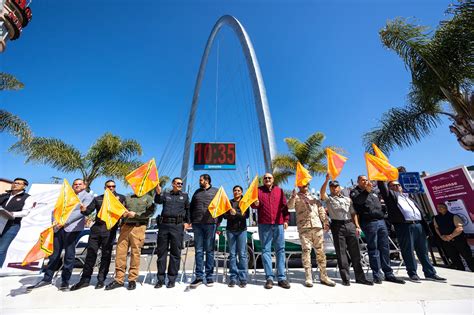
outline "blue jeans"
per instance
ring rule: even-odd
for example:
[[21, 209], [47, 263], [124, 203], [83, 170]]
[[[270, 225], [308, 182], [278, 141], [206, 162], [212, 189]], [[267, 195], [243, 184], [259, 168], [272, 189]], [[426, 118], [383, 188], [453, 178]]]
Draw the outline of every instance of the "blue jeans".
[[388, 231], [384, 220], [376, 220], [378, 221], [364, 222], [361, 225], [362, 229], [366, 237], [370, 266], [373, 272], [373, 279], [382, 279], [380, 269], [382, 269], [386, 277], [393, 277], [393, 271], [390, 265], [390, 247], [388, 237]]
[[63, 266], [61, 276], [63, 282], [69, 282], [74, 267], [75, 257], [75, 249], [76, 241], [81, 231], [73, 232], [65, 232], [64, 229], [59, 229], [54, 235], [54, 247], [53, 254], [49, 258], [48, 264], [46, 268], [43, 280], [47, 282], [51, 282], [54, 276], [54, 272], [60, 268], [61, 264], [61, 254], [63, 249], [65, 250]]
[[214, 262], [214, 250], [215, 242], [216, 224], [192, 224], [193, 231], [194, 235], [195, 257], [195, 273], [196, 279], [204, 279], [204, 253], [206, 257], [205, 268], [205, 276], [206, 280], [213, 280]]
[[[247, 231], [234, 232], [227, 231], [227, 236], [229, 247], [229, 260], [230, 276], [230, 280], [238, 280], [242, 282], [246, 282], [248, 270], [247, 269]], [[237, 260], [237, 255], [238, 257], [238, 263]]]
[[20, 229], [21, 225], [19, 224], [10, 224], [8, 222], [1, 236], [0, 237], [0, 268], [2, 267], [5, 261], [7, 252], [11, 242], [12, 242], [18, 233]]
[[422, 266], [425, 277], [430, 277], [435, 276], [436, 272], [429, 259], [426, 241], [426, 235], [420, 222], [415, 224], [394, 224], [397, 238], [408, 275], [412, 276], [417, 274], [417, 263], [414, 254], [414, 250]]
[[271, 251], [272, 243], [276, 254], [276, 258], [277, 276], [278, 281], [286, 280], [285, 269], [285, 249], [284, 230], [283, 225], [273, 224], [259, 224], [258, 226], [259, 236], [262, 248], [262, 259], [267, 281], [268, 280], [273, 280], [274, 276], [273, 272]]

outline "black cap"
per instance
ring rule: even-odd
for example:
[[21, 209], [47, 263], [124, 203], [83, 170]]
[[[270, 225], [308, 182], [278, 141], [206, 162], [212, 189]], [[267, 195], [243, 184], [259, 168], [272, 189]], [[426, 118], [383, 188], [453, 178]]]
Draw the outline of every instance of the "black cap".
[[329, 186], [340, 186], [338, 181], [336, 180], [332, 181], [330, 181], [329, 184]]

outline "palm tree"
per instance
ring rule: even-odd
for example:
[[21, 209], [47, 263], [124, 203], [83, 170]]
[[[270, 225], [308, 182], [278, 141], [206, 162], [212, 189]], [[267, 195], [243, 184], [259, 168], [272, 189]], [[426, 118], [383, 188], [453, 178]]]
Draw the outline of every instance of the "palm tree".
[[321, 147], [325, 137], [323, 133], [317, 132], [309, 136], [304, 142], [302, 142], [295, 138], [285, 138], [284, 141], [286, 142], [289, 152], [288, 154], [279, 154], [273, 159], [272, 164], [274, 180], [275, 184], [287, 183], [289, 178], [295, 174], [297, 161], [299, 161], [313, 175], [322, 175], [327, 173], [325, 148]]
[[71, 172], [80, 171], [84, 180], [90, 185], [97, 177], [104, 176], [110, 178], [116, 178], [123, 181], [126, 175], [142, 163], [134, 158], [142, 153], [142, 149], [139, 143], [134, 140], [123, 140], [116, 136], [109, 133], [106, 133], [93, 144], [85, 155], [71, 145], [65, 143], [60, 139], [37, 137], [33, 138], [29, 144], [25, 144], [21, 142], [16, 143], [11, 149], [18, 153], [22, 153], [26, 155], [26, 162], [36, 162], [46, 164], [62, 172]]
[[24, 84], [18, 80], [12, 75], [6, 73], [0, 72], [0, 91], [5, 90], [19, 90], [24, 88]]
[[472, 88], [474, 80], [473, 54], [474, 32], [474, 5], [472, 0], [464, 0], [453, 6], [446, 12], [454, 15], [451, 20], [441, 22], [439, 27], [431, 37], [426, 32], [428, 28], [411, 24], [405, 19], [399, 18], [388, 22], [385, 28], [379, 32], [384, 46], [398, 54], [410, 71], [412, 77], [411, 90], [408, 96], [408, 105], [403, 108], [392, 108], [382, 116], [378, 126], [364, 135], [364, 141], [367, 148], [373, 143], [377, 144], [382, 150], [388, 152], [397, 147], [405, 147], [419, 141], [440, 124], [442, 115], [448, 117], [452, 122], [448, 129], [455, 134], [461, 147], [469, 151], [474, 151], [474, 96]]

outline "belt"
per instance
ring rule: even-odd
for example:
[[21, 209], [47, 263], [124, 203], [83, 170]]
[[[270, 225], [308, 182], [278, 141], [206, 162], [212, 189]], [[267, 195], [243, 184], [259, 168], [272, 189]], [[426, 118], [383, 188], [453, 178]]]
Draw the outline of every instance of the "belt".
[[410, 224], [414, 224], [421, 223], [421, 220], [407, 220], [403, 223]]
[[333, 220], [330, 222], [333, 222], [335, 224], [345, 224], [350, 223], [353, 221], [351, 220]]
[[135, 223], [130, 223], [126, 222], [125, 224], [124, 222], [124, 225], [131, 226], [140, 227], [138, 226], [146, 225], [146, 223], [137, 223], [139, 222]]
[[161, 221], [160, 223], [177, 224], [183, 223], [184, 222], [183, 218], [169, 217], [161, 217], [160, 221]]

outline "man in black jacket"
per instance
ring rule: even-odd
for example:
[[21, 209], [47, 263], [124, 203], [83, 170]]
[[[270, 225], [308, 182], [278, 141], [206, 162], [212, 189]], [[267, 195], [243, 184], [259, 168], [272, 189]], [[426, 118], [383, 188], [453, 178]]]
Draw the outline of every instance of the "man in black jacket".
[[9, 212], [13, 218], [7, 222], [0, 236], [0, 269], [4, 263], [9, 246], [20, 230], [22, 218], [26, 216], [35, 205], [32, 200], [25, 190], [28, 185], [28, 180], [21, 178], [16, 178], [11, 185], [11, 190], [5, 193], [0, 195], [0, 206]]
[[380, 269], [384, 272], [386, 281], [403, 284], [406, 282], [393, 274], [393, 270], [390, 265], [390, 250], [388, 236], [388, 231], [384, 219], [384, 213], [382, 210], [382, 206], [377, 194], [374, 193], [372, 183], [368, 180], [366, 176], [360, 175], [357, 181], [359, 185], [351, 191], [350, 196], [353, 202], [355, 211], [359, 217], [359, 221], [366, 238], [369, 257], [369, 261], [373, 274], [373, 282], [379, 284], [382, 282], [382, 275]]
[[[105, 286], [104, 282], [108, 273], [111, 260], [113, 245], [115, 241], [118, 223], [109, 230], [107, 230], [106, 223], [97, 216], [103, 202], [104, 194], [95, 197], [83, 213], [86, 216], [96, 211], [96, 217], [94, 225], [91, 227], [90, 232], [85, 262], [82, 275], [80, 281], [72, 286], [70, 289], [72, 291], [80, 289], [88, 286], [92, 276], [94, 266], [96, 262], [98, 249], [101, 248], [101, 257], [98, 275], [98, 281], [95, 287], [96, 289], [100, 289]], [[122, 204], [126, 204], [124, 195], [118, 194], [115, 190], [116, 186], [114, 180], [107, 180], [104, 189], [109, 189], [119, 200]], [[128, 211], [123, 215], [128, 217]]]
[[402, 187], [397, 180], [388, 182], [388, 189], [384, 182], [378, 180], [377, 184], [381, 194], [386, 204], [388, 213], [389, 220], [394, 226], [400, 248], [410, 280], [418, 283], [420, 279], [417, 274], [417, 264], [414, 251], [422, 265], [424, 274], [426, 279], [437, 281], [446, 281], [446, 279], [439, 277], [429, 259], [426, 241], [427, 236], [423, 226], [425, 224], [422, 212], [416, 204], [407, 194], [403, 193]]
[[189, 227], [190, 220], [189, 209], [189, 198], [187, 193], [182, 191], [183, 182], [181, 178], [177, 177], [172, 180], [172, 190], [168, 192], [163, 192], [159, 184], [156, 188], [156, 194], [154, 200], [155, 203], [163, 205], [163, 210], [157, 220], [159, 230], [157, 238], [157, 282], [154, 288], [161, 288], [165, 283], [167, 257], [169, 252], [169, 261], [167, 274], [168, 278], [167, 288], [174, 288], [175, 282], [180, 266], [181, 256], [181, 250], [184, 234], [184, 229]]
[[[218, 189], [211, 186], [211, 177], [207, 174], [201, 175], [199, 180], [200, 188], [196, 190], [192, 198], [190, 208], [191, 221], [194, 235], [195, 255], [195, 280], [191, 283], [190, 287], [195, 288], [203, 283], [204, 276], [206, 277], [206, 286], [212, 286], [214, 282], [213, 278], [214, 264], [214, 256], [215, 236], [217, 223], [217, 219], [213, 218], [212, 217], [208, 209], [210, 203], [217, 193]], [[204, 254], [206, 258], [205, 267], [205, 275], [204, 272]]]

